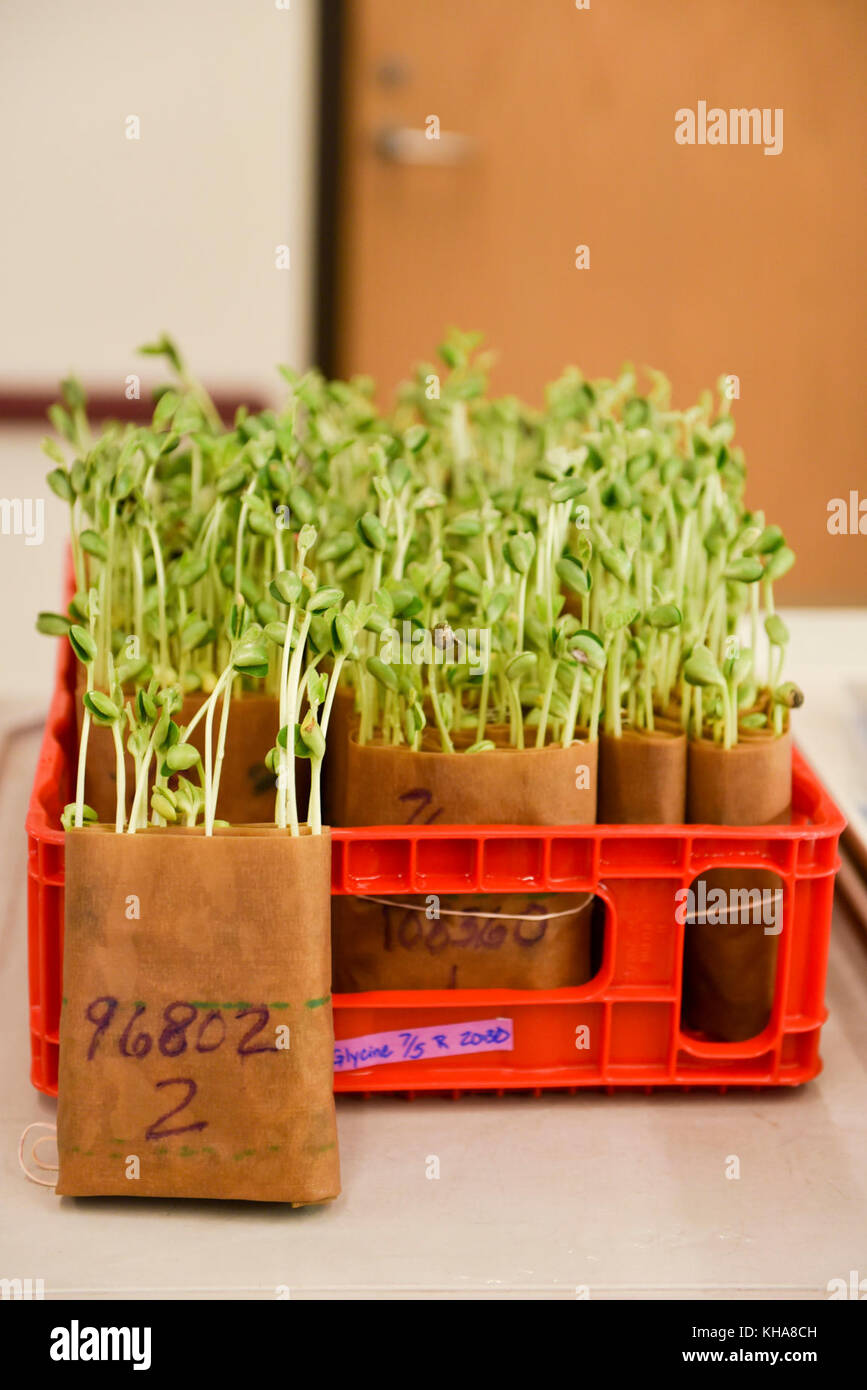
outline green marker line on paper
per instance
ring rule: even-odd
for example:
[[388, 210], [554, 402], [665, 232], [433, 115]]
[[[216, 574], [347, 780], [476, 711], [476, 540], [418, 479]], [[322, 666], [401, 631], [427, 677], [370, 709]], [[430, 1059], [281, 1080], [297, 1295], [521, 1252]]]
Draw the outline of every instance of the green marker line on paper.
[[305, 1007], [311, 1010], [331, 1002], [331, 995], [329, 994], [323, 997], [312, 999], [305, 1001]]

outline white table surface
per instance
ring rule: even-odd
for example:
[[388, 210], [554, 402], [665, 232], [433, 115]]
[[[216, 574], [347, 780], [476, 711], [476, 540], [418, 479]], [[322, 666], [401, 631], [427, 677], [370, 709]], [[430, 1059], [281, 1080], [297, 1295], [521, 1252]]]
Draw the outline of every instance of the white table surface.
[[[340, 1098], [338, 1111], [344, 1195], [332, 1205], [298, 1210], [256, 1204], [59, 1198], [26, 1180], [18, 1166], [18, 1139], [28, 1122], [54, 1119], [55, 1103], [33, 1090], [28, 1080], [24, 815], [39, 739], [39, 709], [6, 701], [0, 712], [0, 1277], [44, 1279], [45, 1296], [271, 1298], [285, 1285], [293, 1298], [573, 1299], [583, 1286], [592, 1298], [825, 1299], [829, 1280], [867, 1274], [867, 961], [863, 935], [837, 904], [832, 938], [822, 1050], [826, 1069], [814, 1082], [794, 1090], [631, 1094], [429, 1100]], [[796, 674], [810, 697], [811, 681], [834, 688], [834, 665], [817, 657], [816, 636], [823, 628], [840, 661], [865, 654], [863, 613], [820, 615], [812, 635], [799, 627], [792, 649], [805, 642], [811, 667]], [[424, 1176], [430, 1154], [440, 1159], [440, 1179]], [[725, 1177], [730, 1155], [740, 1158], [740, 1179]]]

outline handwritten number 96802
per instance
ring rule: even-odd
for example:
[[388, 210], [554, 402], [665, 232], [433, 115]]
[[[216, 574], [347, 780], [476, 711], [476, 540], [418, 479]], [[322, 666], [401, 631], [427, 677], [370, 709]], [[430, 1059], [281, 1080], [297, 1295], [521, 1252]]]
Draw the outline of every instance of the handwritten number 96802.
[[[134, 1059], [144, 1059], [153, 1050], [155, 1038], [157, 1051], [167, 1058], [178, 1058], [189, 1050], [202, 1054], [216, 1052], [227, 1039], [228, 1029], [223, 1012], [218, 1009], [201, 1010], [194, 1004], [180, 1000], [167, 1004], [161, 1015], [162, 1027], [158, 1033], [155, 1026], [150, 1032], [138, 1024], [148, 1007], [144, 1004], [137, 1004], [116, 1041], [121, 1056]], [[235, 1050], [242, 1058], [257, 1054], [278, 1051], [277, 1045], [253, 1041], [269, 1025], [270, 1011], [266, 1005], [251, 1005], [233, 1013], [236, 1021], [252, 1018], [253, 1022], [235, 1041]], [[99, 996], [88, 1005], [84, 1015], [95, 1027], [87, 1050], [87, 1060], [93, 1059], [118, 1013], [119, 1001], [113, 996]]]

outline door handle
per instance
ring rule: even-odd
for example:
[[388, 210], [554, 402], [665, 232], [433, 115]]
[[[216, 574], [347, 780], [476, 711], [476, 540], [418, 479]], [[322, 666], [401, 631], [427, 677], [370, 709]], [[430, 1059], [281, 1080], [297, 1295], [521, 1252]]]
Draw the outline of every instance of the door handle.
[[389, 126], [378, 130], [374, 142], [378, 157], [387, 163], [424, 166], [454, 166], [466, 163], [476, 155], [477, 143], [474, 138], [461, 132], [441, 131], [438, 139], [429, 139], [424, 129], [404, 126]]

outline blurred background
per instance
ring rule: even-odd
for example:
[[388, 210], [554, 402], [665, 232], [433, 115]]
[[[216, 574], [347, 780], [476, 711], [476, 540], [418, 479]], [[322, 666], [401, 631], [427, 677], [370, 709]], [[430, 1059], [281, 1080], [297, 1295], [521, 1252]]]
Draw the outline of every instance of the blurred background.
[[[866, 539], [828, 533], [828, 503], [867, 488], [857, 435], [865, 290], [861, 266], [867, 6], [860, 0], [588, 0], [437, 0], [435, 7], [398, 0], [87, 0], [70, 7], [0, 0], [0, 168], [6, 215], [0, 220], [0, 498], [45, 500], [45, 541], [28, 547], [22, 535], [0, 533], [0, 581], [14, 660], [0, 663], [0, 693], [48, 698], [54, 646], [31, 631], [36, 609], [58, 607], [66, 514], [43, 486], [45, 411], [63, 374], [82, 378], [100, 415], [146, 410], [155, 373], [133, 350], [167, 329], [224, 410], [280, 399], [276, 362], [375, 376], [384, 402], [415, 360], [432, 358], [446, 324], [481, 330], [498, 355], [493, 388], [542, 402], [545, 383], [572, 362], [591, 375], [614, 375], [624, 359], [664, 370], [682, 406], [725, 373], [739, 379], [734, 410], [751, 477], [747, 498], [783, 527], [799, 561], [780, 589], [783, 604], [849, 605], [867, 603]], [[768, 157], [760, 146], [677, 145], [675, 111], [697, 105], [783, 109], [783, 152]], [[126, 399], [130, 374], [141, 376], [141, 402]]]

